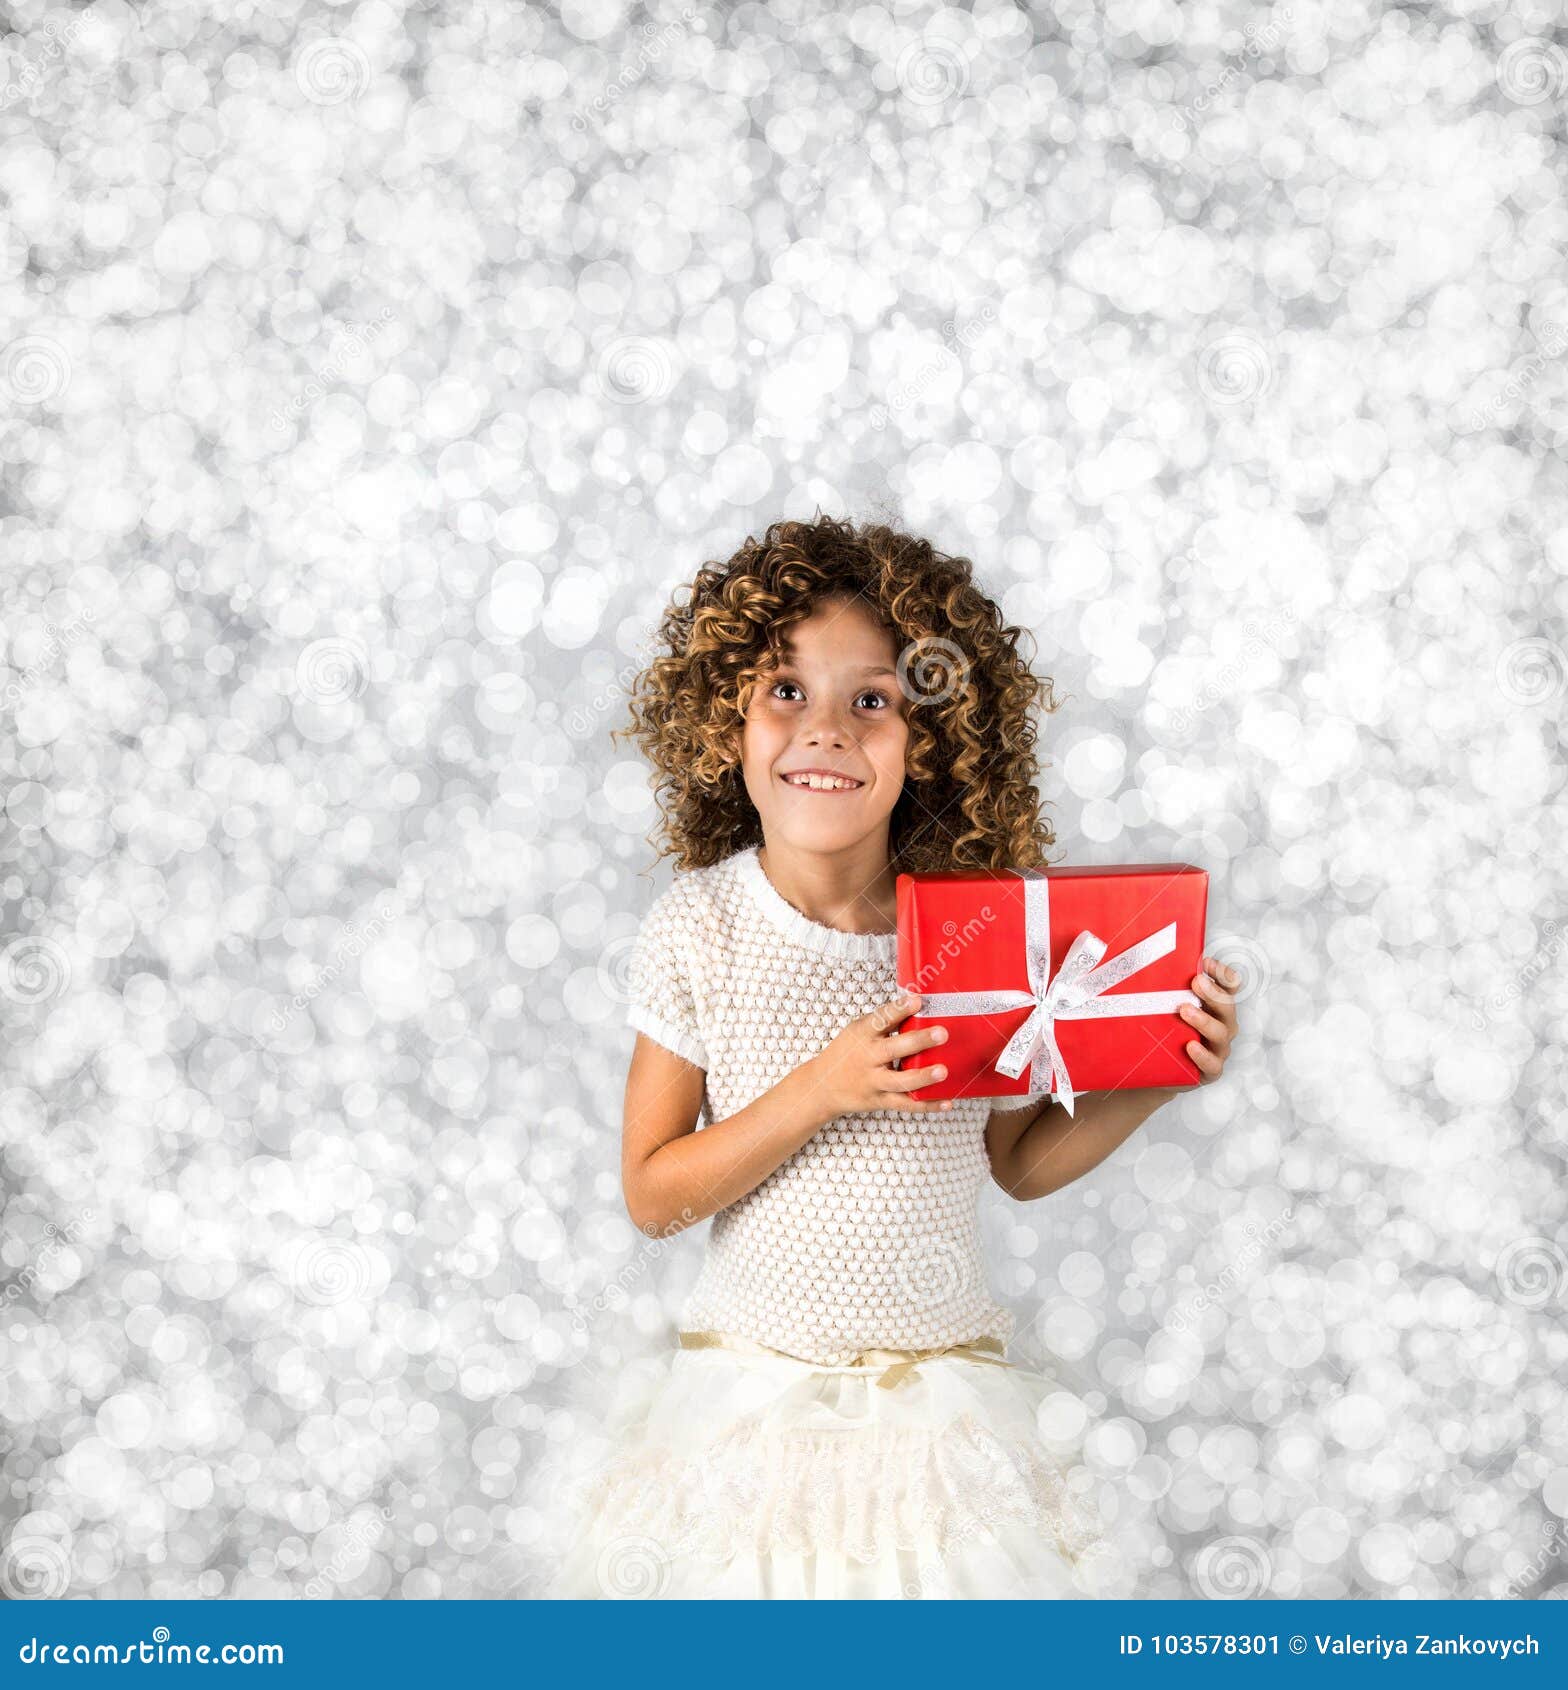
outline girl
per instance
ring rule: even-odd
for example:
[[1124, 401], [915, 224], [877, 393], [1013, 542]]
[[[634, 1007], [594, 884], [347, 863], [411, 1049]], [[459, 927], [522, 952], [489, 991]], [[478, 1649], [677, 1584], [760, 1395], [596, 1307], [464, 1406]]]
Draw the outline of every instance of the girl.
[[[975, 1223], [985, 1178], [1023, 1202], [1052, 1193], [1095, 1167], [1177, 1090], [1089, 1094], [1071, 1119], [1048, 1097], [920, 1102], [907, 1094], [944, 1071], [901, 1071], [900, 1060], [945, 1041], [945, 1028], [898, 1032], [920, 1000], [896, 986], [895, 875], [902, 870], [1039, 867], [1054, 835], [1039, 813], [1032, 709], [1059, 707], [1018, 653], [1019, 634], [973, 581], [970, 564], [882, 526], [860, 528], [821, 517], [776, 524], [722, 565], [707, 565], [662, 619], [659, 653], [634, 688], [631, 730], [657, 769], [662, 841], [681, 872], [649, 910], [632, 955], [630, 1023], [638, 1032], [626, 1089], [621, 1181], [632, 1220], [657, 1239], [713, 1216], [704, 1260], [674, 1348], [612, 1406], [609, 1455], [577, 1490], [578, 1530], [546, 1595], [572, 1597], [1066, 1597], [1104, 1592], [1105, 1539], [1080, 1467], [1071, 1481], [1046, 1438], [1070, 1439], [1072, 1398], [1004, 1357], [1015, 1319], [989, 1292]], [[1188, 1010], [1191, 1055], [1207, 1078], [1220, 1073], [1235, 1029], [1233, 998], [1207, 971], [1192, 983], [1210, 1007]], [[1234, 973], [1204, 959], [1228, 987]]]

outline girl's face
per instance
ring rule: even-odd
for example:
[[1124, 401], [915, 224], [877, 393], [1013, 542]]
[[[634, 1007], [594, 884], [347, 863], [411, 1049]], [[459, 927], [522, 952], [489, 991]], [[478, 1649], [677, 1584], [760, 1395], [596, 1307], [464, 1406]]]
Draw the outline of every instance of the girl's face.
[[824, 600], [790, 631], [786, 660], [762, 675], [750, 699], [742, 734], [742, 771], [747, 791], [760, 816], [766, 840], [810, 852], [837, 852], [857, 845], [886, 826], [903, 786], [908, 732], [905, 698], [897, 682], [895, 638], [855, 598]]

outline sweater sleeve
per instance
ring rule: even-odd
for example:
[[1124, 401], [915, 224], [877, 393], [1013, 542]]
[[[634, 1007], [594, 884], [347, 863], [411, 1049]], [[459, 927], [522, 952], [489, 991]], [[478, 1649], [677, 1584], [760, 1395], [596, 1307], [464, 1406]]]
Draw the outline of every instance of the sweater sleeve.
[[698, 936], [691, 929], [689, 900], [679, 885], [670, 887], [655, 900], [644, 919], [633, 948], [628, 967], [629, 1002], [626, 1023], [675, 1054], [706, 1070], [709, 1060], [698, 1020], [693, 967], [693, 942]]

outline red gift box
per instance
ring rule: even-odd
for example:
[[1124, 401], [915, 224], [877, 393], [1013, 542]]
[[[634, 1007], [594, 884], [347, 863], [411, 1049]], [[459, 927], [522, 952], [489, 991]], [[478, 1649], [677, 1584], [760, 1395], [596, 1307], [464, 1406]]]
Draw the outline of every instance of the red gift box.
[[997, 1097], [1053, 1092], [1071, 1115], [1075, 1092], [1195, 1085], [1204, 1077], [1184, 1048], [1196, 1033], [1177, 1012], [1181, 1003], [1201, 1004], [1189, 986], [1203, 964], [1208, 875], [1185, 864], [1138, 864], [982, 873], [900, 874], [896, 880], [899, 984], [923, 996], [920, 1012], [902, 1022], [901, 1032], [942, 1024], [948, 1041], [904, 1059], [901, 1069], [945, 1064], [948, 1077], [909, 1093], [912, 1098]]

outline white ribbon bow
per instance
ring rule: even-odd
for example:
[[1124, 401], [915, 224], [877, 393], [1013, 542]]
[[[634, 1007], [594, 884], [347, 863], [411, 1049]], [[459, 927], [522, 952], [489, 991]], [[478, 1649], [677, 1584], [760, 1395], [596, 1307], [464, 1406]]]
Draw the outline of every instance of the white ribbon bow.
[[[1050, 883], [1043, 870], [1016, 870], [1025, 883], [1025, 949], [1029, 989], [929, 994], [919, 1012], [922, 1019], [993, 1015], [1028, 1005], [1031, 1012], [1011, 1036], [993, 1065], [1004, 1076], [1015, 1079], [1028, 1067], [1025, 1090], [1052, 1091], [1071, 1117], [1074, 1113], [1074, 1090], [1054, 1032], [1056, 1020], [1115, 1018], [1173, 1011], [1186, 1002], [1201, 1008], [1200, 1001], [1188, 989], [1104, 997], [1106, 991], [1175, 949], [1177, 924], [1170, 923], [1105, 963], [1106, 942], [1087, 928], [1077, 933], [1054, 979], [1050, 975]], [[1037, 1078], [1049, 1078], [1050, 1085], [1037, 1085]]]

